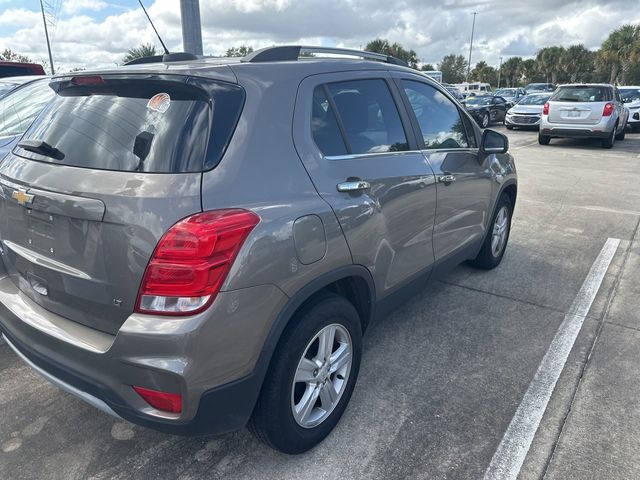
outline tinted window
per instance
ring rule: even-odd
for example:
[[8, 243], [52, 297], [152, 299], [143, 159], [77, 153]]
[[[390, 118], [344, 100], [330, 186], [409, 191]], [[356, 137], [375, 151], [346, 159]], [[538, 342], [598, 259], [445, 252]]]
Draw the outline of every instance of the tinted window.
[[559, 88], [550, 99], [554, 101], [569, 102], [602, 102], [611, 100], [611, 90], [607, 87], [566, 86], [565, 86]]
[[178, 81], [143, 80], [128, 78], [93, 77], [96, 81], [92, 84], [78, 85], [76, 80], [64, 79], [55, 85], [57, 93], [40, 117], [25, 134], [24, 139], [41, 140], [58, 149], [64, 155], [64, 159], [56, 159], [19, 148], [15, 150], [18, 155], [35, 160], [94, 169], [161, 173], [198, 172], [217, 164], [235, 127], [244, 97], [242, 90], [238, 86], [219, 83], [206, 84], [209, 91]]
[[48, 86], [48, 81], [44, 80], [31, 83], [17, 89], [0, 100], [0, 137], [14, 136], [23, 134], [54, 95], [53, 90]]
[[550, 95], [528, 95], [523, 97], [519, 104], [520, 105], [544, 105], [549, 99]]
[[333, 110], [330, 105], [326, 95], [324, 86], [318, 86], [314, 91], [313, 100], [311, 125], [313, 138], [319, 148], [325, 156], [342, 155], [348, 153]]
[[0, 66], [0, 77], [4, 78], [5, 77], [10, 77], [19, 76], [30, 75], [34, 74], [31, 68], [18, 66], [14, 66], [8, 65], [10, 66]]
[[465, 130], [459, 111], [453, 102], [435, 88], [422, 83], [403, 80], [403, 87], [415, 114], [427, 149], [438, 149], [465, 148], [469, 147]]
[[408, 144], [398, 111], [389, 89], [385, 81], [376, 79], [344, 82], [327, 84], [329, 91], [343, 125], [349, 151], [354, 154], [376, 153], [408, 150]]

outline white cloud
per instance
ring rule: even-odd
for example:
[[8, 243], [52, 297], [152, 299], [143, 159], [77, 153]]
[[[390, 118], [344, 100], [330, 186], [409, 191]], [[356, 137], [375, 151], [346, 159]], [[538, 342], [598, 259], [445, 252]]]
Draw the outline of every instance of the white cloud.
[[64, 0], [62, 3], [62, 13], [73, 15], [82, 11], [98, 11], [104, 9], [109, 5], [107, 3], [101, 0]]
[[[526, 2], [510, 0], [395, 0], [228, 0], [200, 0], [205, 54], [222, 54], [228, 47], [246, 44], [257, 48], [275, 44], [292, 43], [318, 44], [359, 48], [378, 36], [416, 50], [422, 62], [436, 63], [447, 53], [468, 55], [472, 11], [478, 11], [474, 44], [473, 63], [483, 60], [496, 65], [500, 56], [534, 55], [537, 49], [554, 44], [584, 43], [588, 48], [597, 48], [610, 31], [625, 23], [640, 22], [637, 0], [539, 0]], [[52, 48], [55, 62], [64, 68], [109, 66], [119, 61], [129, 48], [145, 43], [160, 45], [142, 11], [134, 6], [122, 12], [99, 0], [64, 0], [64, 15], [59, 16], [52, 40]], [[47, 57], [41, 18], [37, 7], [4, 10], [0, 15], [0, 45], [40, 61]], [[149, 13], [171, 51], [182, 51], [179, 1], [175, 0], [147, 0]], [[107, 8], [100, 13], [100, 20], [96, 19], [93, 10]]]

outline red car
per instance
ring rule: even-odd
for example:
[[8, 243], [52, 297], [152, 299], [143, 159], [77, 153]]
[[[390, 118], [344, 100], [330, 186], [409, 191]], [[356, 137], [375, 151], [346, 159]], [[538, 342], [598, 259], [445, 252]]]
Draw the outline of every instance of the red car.
[[42, 65], [30, 63], [8, 62], [1, 61], [0, 64], [0, 78], [9, 77], [19, 76], [36, 75], [44, 75], [45, 73]]

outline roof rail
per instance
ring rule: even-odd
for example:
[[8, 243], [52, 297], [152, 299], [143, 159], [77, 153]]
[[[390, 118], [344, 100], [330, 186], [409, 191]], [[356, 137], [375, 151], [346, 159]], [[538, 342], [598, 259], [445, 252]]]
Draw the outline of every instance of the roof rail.
[[242, 58], [242, 62], [252, 63], [286, 61], [296, 61], [301, 57], [311, 54], [328, 54], [352, 56], [358, 57], [363, 59], [404, 66], [408, 66], [407, 62], [398, 58], [389, 55], [359, 50], [327, 47], [303, 46], [274, 46], [258, 50]]

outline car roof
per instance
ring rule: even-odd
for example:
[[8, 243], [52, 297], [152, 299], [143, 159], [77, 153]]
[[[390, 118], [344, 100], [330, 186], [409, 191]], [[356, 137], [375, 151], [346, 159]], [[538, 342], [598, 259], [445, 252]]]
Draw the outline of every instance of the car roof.
[[21, 84], [26, 83], [40, 79], [47, 78], [47, 76], [43, 75], [31, 75], [27, 76], [23, 76], [7, 77], [0, 78], [0, 83], [20, 85]]
[[618, 86], [619, 91], [620, 90], [629, 89], [640, 89], [640, 86]]
[[562, 84], [557, 87], [602, 87], [613, 88], [613, 85], [609, 84], [601, 83], [571, 83], [567, 84]]

